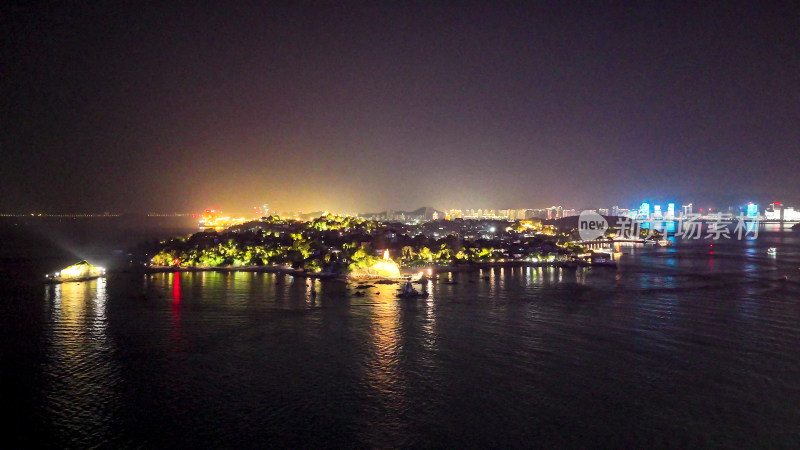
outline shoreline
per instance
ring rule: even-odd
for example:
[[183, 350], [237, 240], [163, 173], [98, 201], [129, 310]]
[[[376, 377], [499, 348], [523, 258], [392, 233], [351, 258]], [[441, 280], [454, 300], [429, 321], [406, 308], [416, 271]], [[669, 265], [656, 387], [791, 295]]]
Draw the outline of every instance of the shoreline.
[[512, 267], [554, 267], [565, 268], [594, 267], [617, 268], [616, 264], [602, 264], [570, 261], [564, 262], [539, 262], [517, 261], [508, 261], [504, 262], [493, 262], [447, 266], [432, 266], [416, 268], [401, 267], [401, 278], [371, 277], [351, 277], [345, 274], [309, 273], [303, 270], [280, 266], [239, 266], [196, 267], [154, 266], [143, 267], [143, 272], [147, 274], [154, 273], [181, 272], [239, 272], [272, 273], [325, 280], [362, 281], [379, 279], [392, 280], [403, 280], [413, 275], [431, 270], [433, 274], [446, 273], [466, 272], [486, 269]]

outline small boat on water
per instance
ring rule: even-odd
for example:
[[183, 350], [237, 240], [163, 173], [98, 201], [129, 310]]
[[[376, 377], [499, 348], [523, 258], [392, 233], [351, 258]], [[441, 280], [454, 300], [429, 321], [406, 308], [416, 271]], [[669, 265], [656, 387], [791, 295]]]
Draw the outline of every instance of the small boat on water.
[[46, 282], [51, 283], [76, 282], [90, 280], [105, 276], [105, 269], [101, 267], [97, 267], [84, 260], [82, 260], [59, 271], [45, 276]]
[[606, 251], [596, 251], [590, 256], [589, 261], [589, 265], [592, 267], [610, 267], [617, 268], [617, 263], [616, 258], [618, 258], [619, 254], [610, 249]]
[[767, 251], [767, 254], [772, 255], [776, 255], [777, 251], [778, 250], [774, 247], [769, 247]]
[[424, 291], [420, 292], [413, 288], [412, 283], [410, 278], [406, 283], [404, 288], [399, 290], [398, 295], [397, 293], [398, 298], [410, 299], [423, 298], [428, 298], [428, 292]]
[[409, 293], [405, 292], [401, 292], [397, 294], [398, 298], [407, 299], [415, 299], [419, 298], [422, 299], [427, 298], [429, 294], [425, 291], [421, 292], [415, 290], [414, 292]]

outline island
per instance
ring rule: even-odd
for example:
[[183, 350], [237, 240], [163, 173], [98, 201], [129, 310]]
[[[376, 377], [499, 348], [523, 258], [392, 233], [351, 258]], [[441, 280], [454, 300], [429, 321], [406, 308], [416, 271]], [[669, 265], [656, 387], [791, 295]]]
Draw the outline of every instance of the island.
[[439, 220], [416, 224], [386, 223], [355, 217], [326, 214], [308, 221], [290, 220], [272, 216], [234, 226], [222, 231], [208, 230], [169, 239], [141, 247], [142, 263], [146, 270], [242, 270], [284, 272], [315, 277], [375, 277], [396, 278], [427, 269], [437, 272], [463, 270], [491, 265], [589, 265], [596, 252], [585, 249], [574, 242], [574, 230], [561, 230], [537, 220]]

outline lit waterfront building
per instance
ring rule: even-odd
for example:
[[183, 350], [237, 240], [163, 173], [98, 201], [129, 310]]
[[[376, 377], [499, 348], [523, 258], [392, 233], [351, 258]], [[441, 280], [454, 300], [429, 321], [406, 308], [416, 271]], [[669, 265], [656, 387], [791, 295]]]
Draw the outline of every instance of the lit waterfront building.
[[781, 202], [775, 202], [763, 213], [766, 220], [779, 220], [795, 222], [796, 221], [800, 221], [800, 211], [798, 211], [793, 207], [784, 206]]
[[668, 203], [667, 208], [667, 218], [674, 218], [675, 216], [675, 204], [673, 203]]
[[560, 206], [551, 206], [550, 208], [546, 208], [547, 214], [546, 213], [546, 218], [550, 220], [554, 219], [558, 219], [562, 217], [562, 207]]
[[464, 216], [464, 214], [462, 210], [458, 209], [451, 209], [446, 211], [446, 218], [447, 220], [451, 220], [461, 218], [465, 217]]
[[239, 225], [248, 221], [246, 218], [234, 218], [227, 216], [223, 216], [222, 212], [211, 209], [206, 210], [200, 214], [200, 219], [198, 223], [199, 229], [202, 231], [209, 229], [222, 230], [237, 225]]
[[564, 209], [561, 214], [562, 219], [563, 218], [567, 217], [576, 216], [578, 215], [578, 211], [574, 209]]
[[694, 204], [690, 203], [687, 205], [683, 205], [682, 208], [682, 217], [686, 217], [692, 214], [693, 212], [693, 205]]
[[502, 218], [506, 218], [511, 221], [516, 220], [524, 220], [526, 211], [525, 209], [509, 209], [505, 210], [498, 210], [498, 217]]
[[637, 218], [640, 219], [649, 219], [650, 217], [650, 204], [646, 202], [643, 202], [640, 206], [637, 214]]
[[662, 219], [663, 217], [660, 205], [653, 205], [653, 212], [652, 217], [655, 219]]

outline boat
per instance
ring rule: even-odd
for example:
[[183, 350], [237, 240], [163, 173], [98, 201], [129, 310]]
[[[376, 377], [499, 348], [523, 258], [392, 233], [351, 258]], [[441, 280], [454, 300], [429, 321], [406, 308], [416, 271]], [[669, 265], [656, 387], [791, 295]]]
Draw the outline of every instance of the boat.
[[106, 272], [104, 268], [95, 266], [84, 260], [82, 260], [65, 268], [60, 271], [50, 274], [45, 275], [46, 282], [51, 283], [77, 282], [95, 279], [105, 276]]
[[424, 291], [420, 292], [415, 290], [411, 292], [399, 292], [397, 295], [398, 298], [408, 299], [412, 299], [421, 298], [423, 299], [428, 297], [428, 292]]
[[772, 255], [776, 255], [777, 251], [778, 250], [774, 247], [769, 247], [767, 251], [767, 254]]
[[419, 298], [428, 298], [428, 292], [424, 291], [420, 292], [413, 288], [412, 284], [411, 279], [408, 279], [403, 289], [399, 289], [397, 294], [398, 298], [412, 299]]
[[605, 259], [597, 259], [590, 262], [590, 267], [605, 267], [616, 268], [618, 267], [618, 263], [616, 261]]
[[589, 259], [589, 265], [592, 267], [610, 267], [617, 268], [617, 261], [615, 260], [615, 256], [618, 257], [617, 253], [612, 251], [606, 252], [596, 251], [592, 253]]

